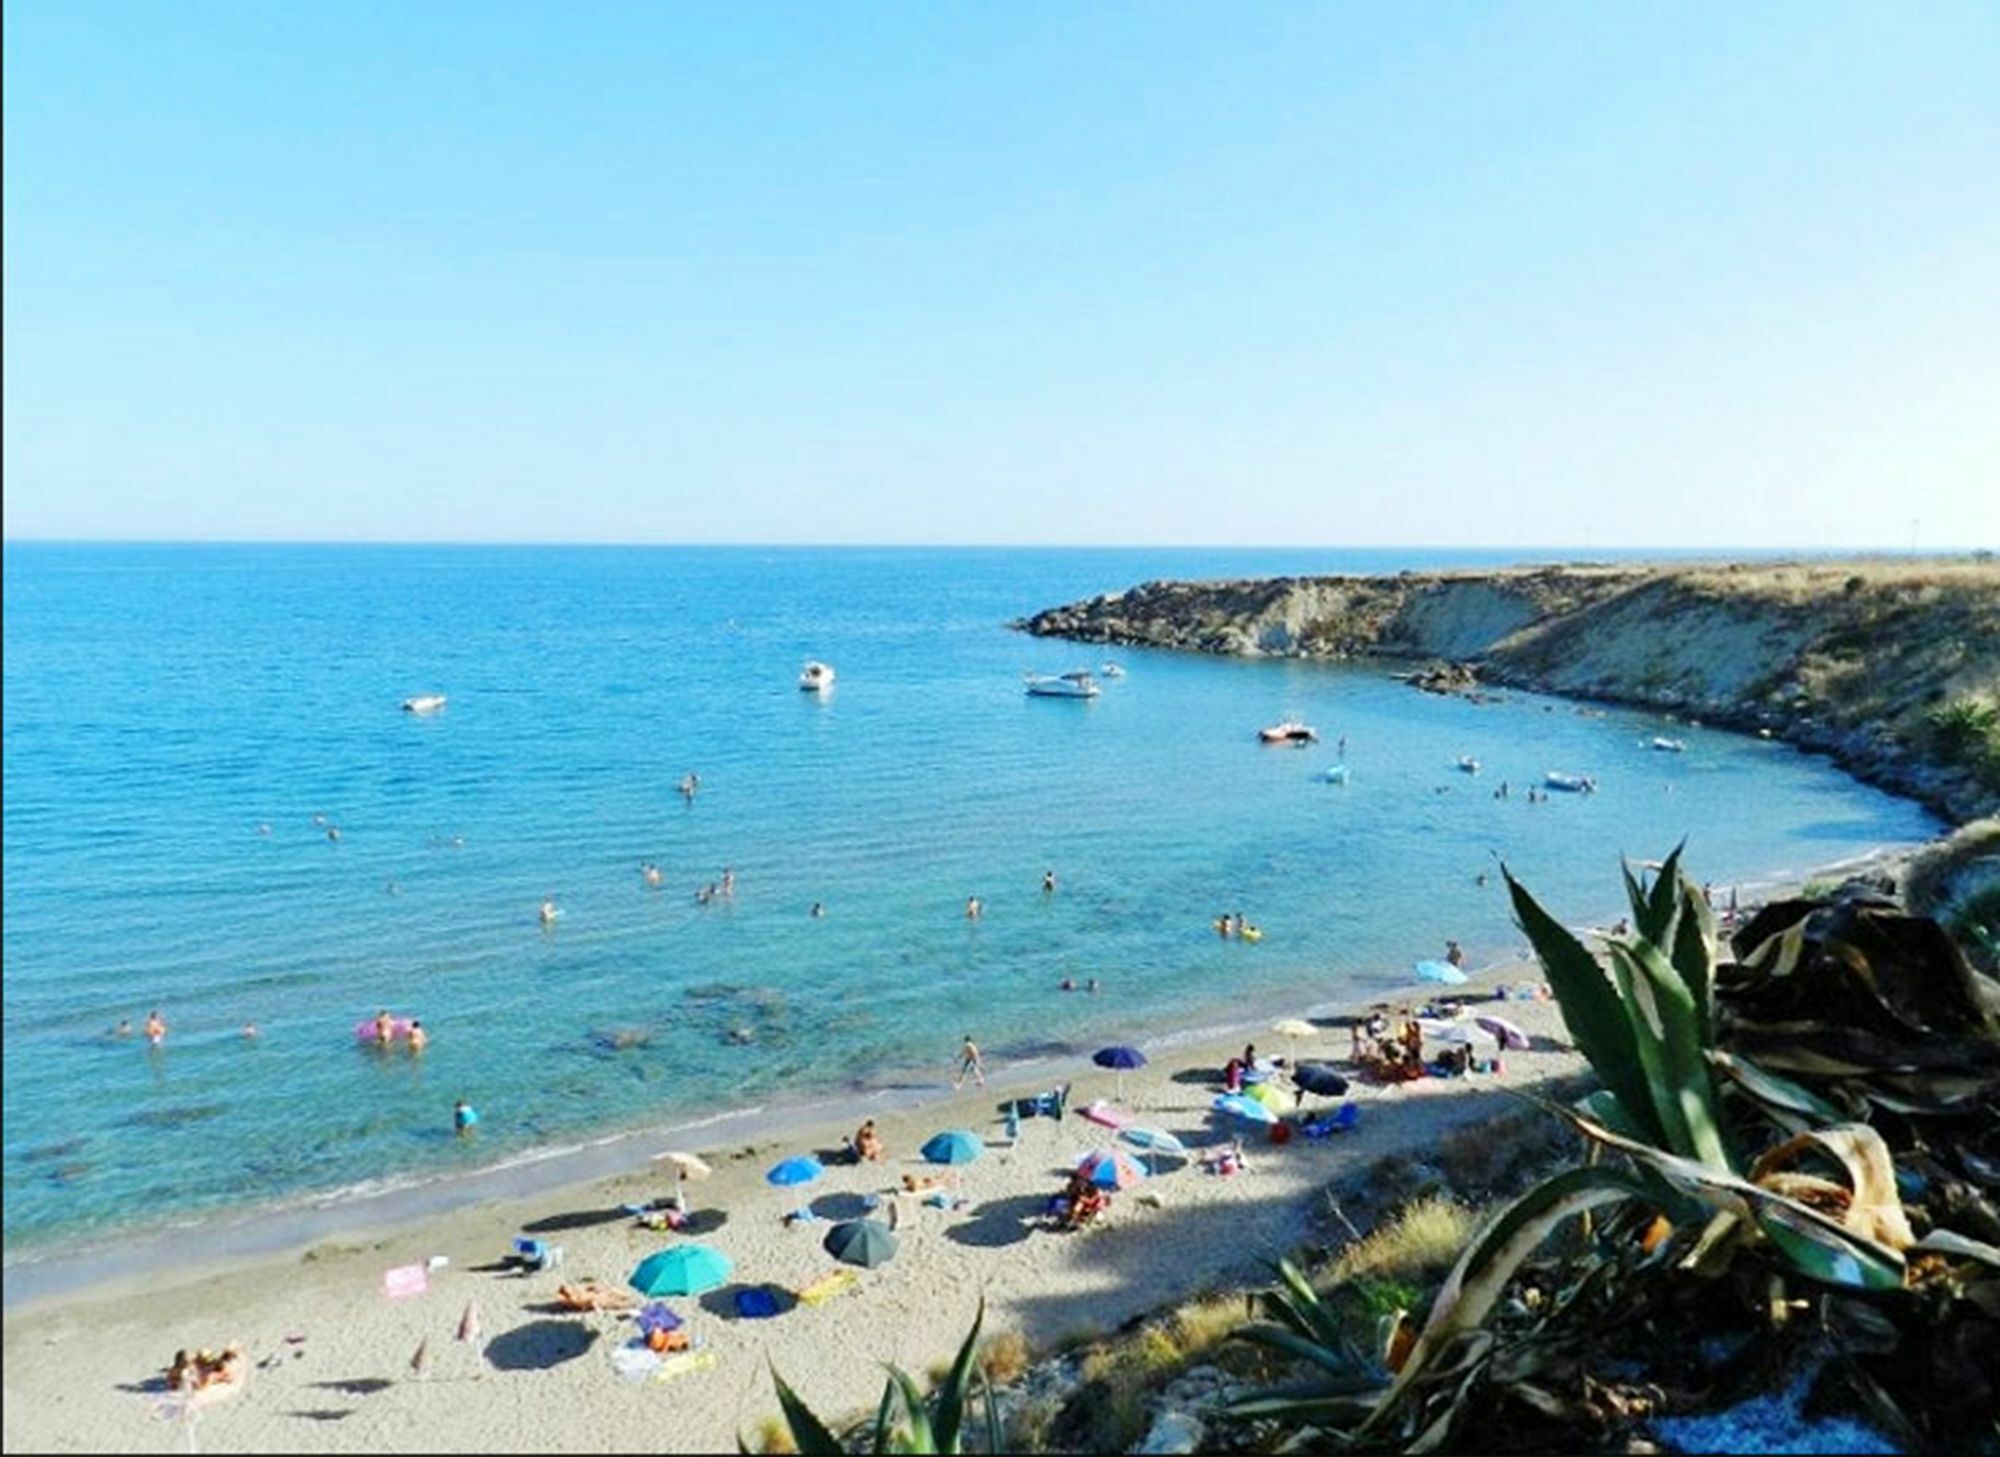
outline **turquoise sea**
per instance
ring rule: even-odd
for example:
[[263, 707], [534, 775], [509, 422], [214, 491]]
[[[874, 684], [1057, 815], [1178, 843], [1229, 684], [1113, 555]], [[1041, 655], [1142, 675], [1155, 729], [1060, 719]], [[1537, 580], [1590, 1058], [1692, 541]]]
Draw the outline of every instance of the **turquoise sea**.
[[[217, 1210], [450, 1171], [605, 1132], [856, 1089], [939, 1081], [966, 1031], [998, 1062], [1306, 1008], [1393, 983], [1455, 936], [1478, 961], [1517, 948], [1493, 870], [1500, 855], [1571, 920], [1613, 912], [1617, 855], [1658, 856], [1685, 833], [1696, 873], [1722, 884], [1795, 872], [1929, 833], [1929, 817], [1777, 744], [1684, 727], [1685, 755], [1650, 752], [1658, 717], [1513, 694], [1489, 706], [1419, 695], [1372, 667], [1229, 661], [1035, 641], [1004, 625], [1037, 608], [1152, 578], [1491, 564], [1519, 553], [7, 546], [4, 561], [4, 1188], [8, 1260]], [[1130, 669], [1089, 704], [1026, 698], [1021, 673], [1095, 665], [1110, 655]], [[351, 1028], [383, 1006], [422, 1018], [434, 1041], [421, 1061], [358, 1048]], [[1603, 792], [1530, 805], [1520, 791], [1552, 767], [1596, 775]], [[1293, 714], [1318, 724], [1327, 742], [1305, 751], [1260, 748], [1256, 728]], [[156, 1006], [172, 1026], [162, 1050], [106, 1032]], [[1208, 923], [1232, 908], [1264, 927], [1261, 945], [1220, 942]], [[794, 687], [807, 657], [834, 663], [839, 686], [823, 701]], [[451, 1136], [451, 1104], [463, 1096], [483, 1114], [476, 1142]], [[1344, 734], [1352, 779], [1316, 783]], [[435, 718], [398, 711], [405, 696], [449, 694]], [[727, 865], [737, 876], [733, 900], [696, 904]], [[1063, 977], [1101, 980], [1098, 996], [1058, 991]], [[564, 911], [552, 931], [537, 924], [545, 896]], [[690, 769], [703, 785], [690, 805], [675, 788]], [[1484, 760], [1477, 779], [1453, 771], [1461, 753]]]

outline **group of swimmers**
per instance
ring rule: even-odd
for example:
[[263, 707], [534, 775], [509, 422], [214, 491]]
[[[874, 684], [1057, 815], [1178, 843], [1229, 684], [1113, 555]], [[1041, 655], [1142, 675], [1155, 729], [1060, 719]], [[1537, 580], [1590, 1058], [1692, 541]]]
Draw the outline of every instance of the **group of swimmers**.
[[[394, 1041], [397, 1029], [397, 1019], [390, 1014], [387, 1009], [380, 1009], [373, 1021], [373, 1042], [378, 1048], [387, 1049]], [[411, 1054], [421, 1054], [427, 1046], [428, 1036], [420, 1020], [412, 1019], [408, 1023], [406, 1041]]]
[[1223, 939], [1240, 939], [1253, 942], [1261, 939], [1263, 933], [1259, 927], [1248, 923], [1240, 912], [1229, 912], [1218, 916], [1211, 925]]

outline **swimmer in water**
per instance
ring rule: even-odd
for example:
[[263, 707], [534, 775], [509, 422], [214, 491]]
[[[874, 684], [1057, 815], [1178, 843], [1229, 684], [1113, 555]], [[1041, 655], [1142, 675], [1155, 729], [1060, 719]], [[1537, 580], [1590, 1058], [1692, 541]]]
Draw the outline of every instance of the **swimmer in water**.
[[258, 1027], [253, 1021], [245, 1024], [242, 1030], [242, 1036], [247, 1042], [257, 1039], [260, 1035]]
[[966, 903], [965, 915], [968, 920], [976, 920], [980, 918], [983, 912], [983, 904], [977, 896], [969, 896]]
[[816, 900], [812, 905], [809, 911], [810, 918], [822, 918], [826, 915], [824, 904]]
[[328, 823], [325, 813], [314, 813], [311, 818], [314, 825], [323, 827]]
[[1059, 989], [1065, 992], [1072, 992], [1076, 990], [1076, 985], [1072, 977], [1064, 977], [1060, 984]]
[[258, 836], [268, 836], [271, 832], [271, 826], [267, 823], [259, 823], [255, 830]]
[[145, 1031], [149, 1044], [156, 1047], [162, 1044], [168, 1030], [167, 1025], [158, 1010], [154, 1009], [148, 1013], [145, 1025]]
[[545, 899], [539, 909], [539, 915], [540, 923], [545, 927], [552, 926], [560, 914], [560, 910], [552, 899]]
[[114, 1038], [129, 1038], [132, 1034], [133, 1029], [129, 1019], [121, 1019], [110, 1032]]
[[1045, 894], [1052, 893], [1056, 890], [1057, 886], [1055, 874], [1052, 869], [1045, 871], [1042, 881], [1042, 889]]
[[733, 898], [735, 886], [735, 879], [733, 868], [725, 867], [722, 876], [718, 892], [725, 898]]
[[453, 1114], [454, 1129], [460, 1138], [469, 1138], [478, 1120], [478, 1115], [465, 1099], [459, 1099], [455, 1104]]
[[691, 803], [699, 788], [699, 776], [691, 771], [680, 782], [679, 789], [685, 799]]
[[336, 842], [340, 840], [341, 836], [341, 832], [337, 827], [329, 826], [326, 831], [326, 838], [330, 841]]
[[662, 883], [662, 874], [657, 865], [645, 861], [641, 867], [642, 878], [646, 886], [650, 888], [659, 888]]
[[394, 1033], [394, 1020], [386, 1009], [380, 1009], [374, 1021], [375, 1040], [379, 1046], [386, 1047], [392, 1042]]
[[716, 895], [716, 886], [711, 883], [699, 889], [696, 894], [697, 904], [708, 905], [713, 901]]
[[422, 1026], [421, 1021], [412, 1019], [408, 1036], [408, 1045], [410, 1053], [414, 1055], [422, 1053], [427, 1045], [428, 1037]]
[[1087, 994], [1097, 994], [1101, 988], [1098, 979], [1094, 977], [1088, 980], [1086, 987]]

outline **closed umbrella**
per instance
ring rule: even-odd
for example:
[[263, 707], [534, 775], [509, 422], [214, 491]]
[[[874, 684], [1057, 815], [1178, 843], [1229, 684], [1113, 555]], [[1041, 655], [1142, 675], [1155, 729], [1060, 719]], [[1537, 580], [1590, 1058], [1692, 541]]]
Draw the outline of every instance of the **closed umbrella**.
[[1278, 1115], [1259, 1101], [1240, 1094], [1224, 1094], [1216, 1096], [1211, 1105], [1214, 1111], [1256, 1124], [1271, 1125], [1279, 1121]]
[[1119, 1045], [1102, 1048], [1093, 1055], [1093, 1062], [1099, 1066], [1117, 1071], [1118, 1097], [1123, 1098], [1123, 1075], [1125, 1071], [1144, 1067], [1148, 1060], [1138, 1049], [1129, 1046]]
[[1462, 970], [1448, 963], [1434, 960], [1416, 962], [1415, 974], [1419, 980], [1450, 985], [1466, 984], [1468, 977]]
[[[809, 1155], [802, 1155], [784, 1159], [767, 1171], [767, 1182], [780, 1187], [797, 1187], [812, 1183], [823, 1175], [824, 1168], [816, 1157]], [[808, 1200], [800, 1208], [809, 1209]]]
[[897, 1236], [879, 1221], [859, 1219], [838, 1224], [823, 1239], [823, 1248], [835, 1258], [845, 1263], [866, 1268], [875, 1268], [888, 1262], [898, 1252]]
[[1127, 1154], [1120, 1150], [1106, 1148], [1092, 1151], [1079, 1162], [1077, 1169], [1090, 1182], [1100, 1187], [1116, 1190], [1130, 1187], [1148, 1176], [1145, 1170]]
[[1490, 1032], [1509, 1050], [1528, 1050], [1530, 1043], [1528, 1035], [1517, 1025], [1507, 1019], [1491, 1014], [1481, 1014], [1475, 1018], [1478, 1025]]
[[642, 1294], [650, 1296], [675, 1295], [695, 1295], [724, 1284], [734, 1267], [727, 1256], [707, 1246], [696, 1244], [682, 1244], [655, 1253], [640, 1262], [629, 1278], [630, 1285]]
[[975, 1134], [962, 1130], [939, 1132], [925, 1143], [920, 1150], [923, 1157], [931, 1163], [947, 1165], [963, 1165], [974, 1161], [984, 1153], [983, 1141]]
[[1274, 1083], [1267, 1081], [1247, 1086], [1242, 1096], [1263, 1105], [1275, 1113], [1290, 1112], [1296, 1105], [1296, 1100], [1288, 1093]]
[[1293, 1080], [1303, 1091], [1324, 1096], [1340, 1096], [1348, 1090], [1348, 1080], [1329, 1065], [1324, 1063], [1303, 1063], [1293, 1071]]

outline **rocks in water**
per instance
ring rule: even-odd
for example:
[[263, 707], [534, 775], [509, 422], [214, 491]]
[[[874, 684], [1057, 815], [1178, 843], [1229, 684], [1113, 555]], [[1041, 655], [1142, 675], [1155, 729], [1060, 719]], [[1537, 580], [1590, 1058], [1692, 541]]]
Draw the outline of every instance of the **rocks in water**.
[[1478, 686], [1477, 671], [1471, 664], [1439, 660], [1404, 676], [1404, 680], [1419, 690], [1436, 694], [1461, 694], [1473, 692]]

